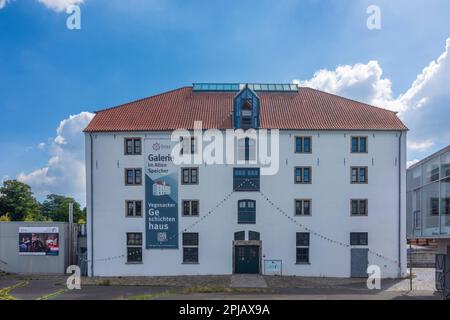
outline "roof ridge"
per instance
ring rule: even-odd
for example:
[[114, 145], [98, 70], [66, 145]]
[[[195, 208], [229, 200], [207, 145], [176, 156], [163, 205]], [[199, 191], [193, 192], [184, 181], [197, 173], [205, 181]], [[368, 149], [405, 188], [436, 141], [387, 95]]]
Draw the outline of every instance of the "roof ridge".
[[111, 107], [95, 111], [94, 112], [94, 113], [98, 114], [96, 113], [107, 111], [126, 106], [130, 104], [131, 104], [143, 101], [149, 99], [153, 98], [178, 91], [189, 88], [191, 88], [191, 86], [185, 86], [167, 91], [161, 92], [157, 94], [142, 98], [138, 99], [125, 103]]
[[307, 89], [318, 92], [345, 100], [357, 103], [358, 104], [362, 104], [367, 106], [385, 111], [396, 114], [397, 116], [398, 112], [387, 109], [367, 103], [353, 99], [341, 96], [331, 93], [313, 88], [304, 86], [298, 88], [303, 89]]

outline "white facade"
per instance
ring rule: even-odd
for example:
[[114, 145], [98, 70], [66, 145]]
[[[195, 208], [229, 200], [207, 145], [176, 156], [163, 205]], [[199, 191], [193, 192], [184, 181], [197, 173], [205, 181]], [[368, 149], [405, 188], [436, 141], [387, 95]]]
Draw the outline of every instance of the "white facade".
[[[142, 133], [98, 133], [86, 134], [86, 148], [89, 261], [89, 274], [97, 276], [206, 275], [233, 273], [233, 247], [234, 233], [240, 231], [256, 231], [260, 233], [261, 247], [261, 260], [282, 260], [282, 275], [350, 277], [351, 263], [351, 248], [336, 244], [310, 233], [310, 264], [296, 264], [296, 233], [305, 231], [281, 213], [257, 192], [235, 192], [215, 211], [192, 228], [190, 226], [218, 204], [233, 188], [233, 165], [199, 166], [199, 185], [181, 185], [181, 168], [179, 168], [179, 231], [199, 232], [199, 264], [183, 264], [183, 250], [181, 235], [178, 250], [146, 250], [144, 240], [142, 264], [127, 264], [127, 232], [141, 232], [145, 239], [145, 217], [127, 218], [125, 212], [125, 201], [130, 200], [142, 200], [145, 204], [145, 183], [139, 186], [126, 186], [124, 182], [124, 168], [144, 168], [146, 150], [140, 155], [124, 155], [124, 139], [131, 137], [145, 138], [154, 135], [171, 134], [162, 132]], [[406, 274], [405, 212], [406, 132], [382, 131], [365, 132], [353, 131], [280, 131], [280, 165], [278, 174], [273, 176], [261, 176], [260, 189], [277, 206], [296, 221], [323, 236], [348, 245], [351, 232], [368, 232], [369, 265], [380, 265], [382, 277], [395, 278]], [[240, 199], [256, 200], [256, 224], [237, 224], [237, 204]], [[350, 170], [352, 166], [368, 166], [368, 184], [350, 184]], [[294, 184], [294, 166], [307, 166], [312, 168], [312, 184]], [[294, 152], [295, 136], [312, 136], [312, 154], [298, 154]], [[368, 215], [359, 217], [350, 215], [350, 199], [368, 199]], [[182, 199], [199, 200], [199, 217], [182, 217]], [[294, 215], [295, 199], [312, 199], [311, 216], [299, 217]], [[361, 154], [351, 153], [351, 136], [367, 136], [369, 152]]]

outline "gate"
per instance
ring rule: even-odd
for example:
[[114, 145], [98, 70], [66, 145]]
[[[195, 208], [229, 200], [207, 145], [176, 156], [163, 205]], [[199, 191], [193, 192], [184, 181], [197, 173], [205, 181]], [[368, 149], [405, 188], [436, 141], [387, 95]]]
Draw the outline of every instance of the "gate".
[[450, 284], [448, 280], [447, 259], [447, 255], [445, 254], [436, 254], [435, 278], [435, 280], [436, 290], [441, 292], [442, 294], [442, 298], [446, 300], [450, 300]]

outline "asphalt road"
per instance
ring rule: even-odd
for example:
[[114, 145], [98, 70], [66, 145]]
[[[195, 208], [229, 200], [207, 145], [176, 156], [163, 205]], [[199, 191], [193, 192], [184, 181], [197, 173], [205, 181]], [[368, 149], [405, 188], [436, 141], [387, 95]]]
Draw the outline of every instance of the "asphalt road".
[[[9, 294], [17, 299], [34, 300], [38, 299], [59, 300], [102, 300], [125, 299], [148, 299], [163, 300], [167, 299], [182, 300], [190, 299], [199, 300], [316, 300], [431, 300], [437, 300], [440, 298], [434, 291], [400, 291], [378, 290], [369, 291], [358, 288], [296, 288], [269, 290], [269, 292], [259, 292], [193, 293], [187, 294], [180, 288], [141, 286], [82, 286], [81, 290], [68, 290], [63, 284], [56, 284], [52, 281], [46, 280], [29, 280], [26, 285], [12, 290]], [[0, 281], [0, 289], [22, 282], [18, 281]]]
[[348, 280], [325, 279], [318, 279], [314, 281], [302, 282], [302, 285], [292, 287], [282, 286], [263, 288], [246, 288], [238, 290], [234, 288], [226, 288], [225, 292], [218, 292], [221, 290], [213, 290], [209, 293], [205, 293], [194, 291], [187, 293], [186, 288], [164, 285], [82, 285], [81, 290], [68, 290], [65, 284], [65, 277], [44, 277], [34, 276], [30, 278], [15, 276], [0, 276], [0, 290], [4, 297], [6, 288], [6, 297], [27, 300], [45, 299], [50, 300], [114, 300], [119, 299], [164, 300], [168, 299], [181, 300], [191, 299], [198, 300], [332, 300], [436, 300], [441, 298], [434, 290], [434, 271], [430, 269], [418, 270], [414, 282], [414, 290], [409, 292], [409, 280], [382, 280], [382, 290], [368, 290], [364, 281], [354, 282], [348, 282]]

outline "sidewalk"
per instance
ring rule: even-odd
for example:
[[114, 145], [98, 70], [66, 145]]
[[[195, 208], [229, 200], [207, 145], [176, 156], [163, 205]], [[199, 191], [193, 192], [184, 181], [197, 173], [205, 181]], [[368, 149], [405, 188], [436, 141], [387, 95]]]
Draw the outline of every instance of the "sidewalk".
[[434, 292], [434, 269], [416, 269], [413, 284], [414, 291], [409, 292], [409, 279], [403, 279], [399, 280], [387, 279], [382, 280], [382, 290], [368, 290], [364, 279], [322, 278], [259, 276], [248, 277], [243, 275], [167, 277], [110, 278], [82, 278], [82, 290], [66, 290], [66, 276], [32, 276], [6, 275], [0, 276], [0, 298], [10, 298], [34, 300], [38, 299], [59, 300], [89, 300], [132, 299], [136, 300], [167, 299], [175, 299], [179, 300], [190, 299], [231, 299], [235, 300], [262, 299], [314, 299], [359, 299], [391, 300], [396, 299], [440, 299], [439, 295]]

